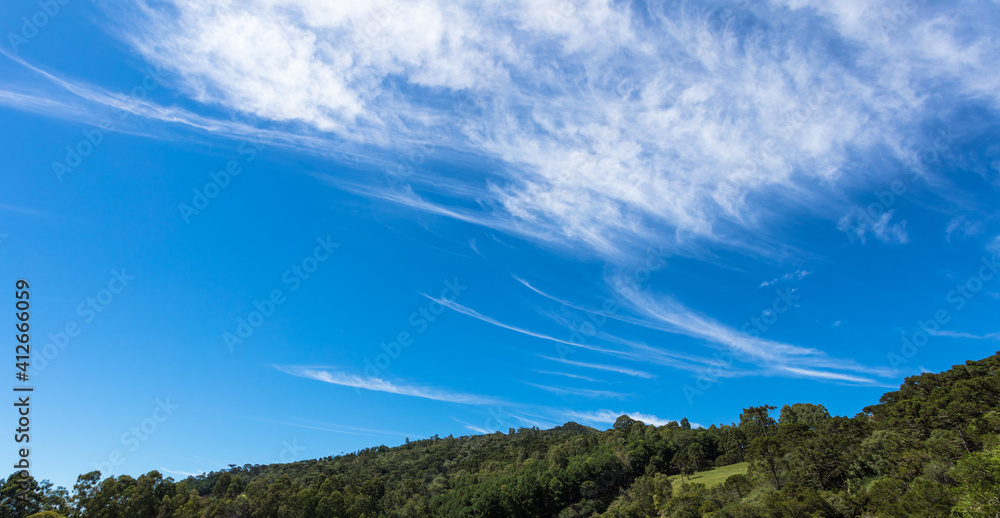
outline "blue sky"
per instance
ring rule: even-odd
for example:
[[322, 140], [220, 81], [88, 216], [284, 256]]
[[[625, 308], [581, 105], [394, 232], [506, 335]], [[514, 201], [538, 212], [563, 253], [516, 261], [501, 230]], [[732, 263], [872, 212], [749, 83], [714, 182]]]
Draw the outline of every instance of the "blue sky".
[[912, 373], [939, 370], [998, 351], [1000, 151], [997, 3], [801, 1], [751, 3], [463, 2], [378, 3], [337, 7], [307, 0], [233, 2], [161, 1], [130, 6], [74, 1], [2, 6], [4, 56], [0, 56], [0, 144], [5, 167], [0, 202], [0, 259], [5, 284], [24, 277], [33, 285], [32, 474], [69, 487], [86, 471], [135, 475], [154, 469], [178, 478], [235, 464], [285, 462], [418, 438], [577, 422], [607, 429], [621, 412], [657, 425], [684, 417], [703, 426], [735, 420], [742, 407], [820, 402], [837, 415], [853, 415]]

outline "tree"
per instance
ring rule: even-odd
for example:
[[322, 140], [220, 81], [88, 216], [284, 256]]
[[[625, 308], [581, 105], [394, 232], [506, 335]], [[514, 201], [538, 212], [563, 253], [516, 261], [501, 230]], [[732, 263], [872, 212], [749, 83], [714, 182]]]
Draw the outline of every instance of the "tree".
[[811, 428], [815, 427], [824, 420], [830, 418], [830, 414], [824, 406], [820, 404], [819, 405], [803, 403], [797, 403], [790, 406], [786, 404], [782, 407], [779, 420], [779, 424], [783, 425], [788, 424], [803, 424]]
[[228, 473], [222, 473], [218, 478], [213, 488], [212, 489], [212, 493], [223, 497], [227, 496], [230, 483], [231, 483], [232, 479], [231, 475]]
[[960, 484], [953, 490], [959, 500], [953, 509], [957, 515], [972, 517], [991, 517], [1000, 516], [1000, 446], [992, 449], [974, 453], [960, 460], [950, 475]]
[[56, 512], [58, 514], [67, 515], [71, 513], [71, 508], [69, 502], [69, 495], [65, 488], [61, 487], [53, 487], [53, 484], [47, 480], [42, 480], [39, 484], [39, 491], [41, 494], [41, 508], [45, 510]]
[[[343, 516], [497, 516], [556, 516], [574, 518], [601, 516], [736, 517], [822, 516], [887, 517], [998, 516], [1000, 483], [1000, 360], [999, 355], [962, 365], [940, 374], [913, 377], [873, 407], [853, 417], [830, 417], [823, 406], [796, 404], [783, 407], [778, 423], [772, 417], [773, 406], [744, 408], [738, 424], [696, 429], [672, 421], [664, 426], [645, 425], [626, 416], [618, 417], [612, 430], [600, 431], [573, 423], [547, 430], [522, 428], [514, 432], [414, 441], [400, 447], [377, 446], [338, 456], [274, 465], [244, 465], [188, 478], [176, 484], [154, 471], [136, 478], [122, 476], [101, 481], [98, 471], [80, 476], [71, 497], [45, 480], [30, 487], [35, 509], [78, 518], [237, 518]], [[668, 474], [679, 471], [686, 480], [696, 471], [744, 460], [751, 462], [747, 475], [735, 475], [713, 488], [685, 482], [674, 496]], [[17, 479], [0, 482], [0, 499], [10, 503]], [[0, 518], [14, 517], [8, 507], [0, 506]], [[68, 500], [74, 509], [63, 513]]]
[[704, 450], [701, 444], [697, 442], [693, 442], [685, 449], [685, 455], [692, 472], [696, 471], [701, 469], [705, 463], [706, 458]]
[[18, 518], [42, 511], [43, 496], [38, 483], [28, 472], [16, 471], [5, 479], [0, 479], [0, 518]]
[[739, 462], [744, 462], [747, 451], [750, 445], [750, 441], [745, 431], [734, 424], [730, 426], [725, 426], [720, 429], [720, 444], [725, 458], [723, 459], [726, 463]]
[[769, 411], [777, 408], [774, 406], [765, 405], [757, 407], [752, 407], [744, 409], [740, 416], [740, 427], [748, 437], [752, 439], [761, 436], [769, 436], [773, 431], [777, 424], [774, 419], [770, 417]]
[[613, 426], [614, 430], [625, 430], [629, 428], [632, 424], [636, 422], [635, 420], [626, 415], [622, 415], [617, 418]]
[[663, 493], [665, 486], [661, 484], [656, 484], [653, 477], [640, 477], [613, 502], [601, 518], [643, 518], [657, 515], [656, 503], [668, 500]]
[[749, 495], [752, 488], [752, 486], [748, 478], [745, 475], [739, 474], [728, 476], [723, 485], [724, 490], [728, 491], [736, 495], [737, 501]]
[[782, 441], [776, 437], [770, 436], [760, 436], [753, 441], [750, 451], [750, 459], [755, 470], [764, 474], [770, 478], [776, 489], [781, 490], [782, 486], [779, 474], [781, 470], [782, 466], [781, 458], [783, 455]]
[[121, 496], [123, 513], [124, 516], [148, 516], [152, 517], [157, 515], [157, 509], [164, 496], [174, 493], [171, 486], [168, 492], [165, 484], [172, 486], [170, 479], [164, 480], [159, 472], [155, 470], [142, 475], [126, 488]]

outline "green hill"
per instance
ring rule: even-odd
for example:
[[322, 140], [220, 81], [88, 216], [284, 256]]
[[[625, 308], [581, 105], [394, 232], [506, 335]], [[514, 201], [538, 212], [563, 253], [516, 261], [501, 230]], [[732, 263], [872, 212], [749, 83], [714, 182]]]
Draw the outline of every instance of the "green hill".
[[726, 481], [731, 475], [747, 475], [749, 463], [742, 462], [694, 473], [687, 477], [682, 478], [680, 474], [667, 477], [673, 483], [673, 489], [675, 494], [683, 484], [691, 483], [694, 484], [703, 484], [709, 489], [719, 485]]
[[12, 476], [0, 482], [0, 516], [23, 516], [48, 509], [69, 517], [119, 518], [312, 517], [634, 517], [866, 517], [1000, 516], [1000, 356], [996, 355], [939, 372], [908, 377], [902, 386], [854, 417], [831, 417], [822, 405], [796, 404], [780, 409], [765, 405], [746, 409], [730, 423], [692, 430], [686, 419], [656, 427], [622, 416], [605, 432], [571, 422], [551, 430], [521, 429], [476, 436], [432, 438], [394, 447], [378, 446], [349, 454], [285, 464], [245, 465], [175, 482], [154, 471], [136, 478], [124, 475], [101, 480], [98, 471], [82, 475], [71, 493], [29, 479], [28, 504], [17, 508], [18, 477]]

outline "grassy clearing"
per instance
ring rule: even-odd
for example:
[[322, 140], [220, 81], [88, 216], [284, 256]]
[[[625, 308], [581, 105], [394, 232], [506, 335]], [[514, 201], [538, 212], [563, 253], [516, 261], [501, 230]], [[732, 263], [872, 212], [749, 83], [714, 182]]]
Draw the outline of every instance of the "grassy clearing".
[[[696, 473], [691, 475], [689, 480], [685, 479], [684, 483], [698, 483], [705, 484], [706, 488], [711, 488], [724, 482], [729, 476], [737, 474], [747, 474], [748, 463], [738, 463]], [[668, 478], [672, 481], [675, 493], [682, 483], [680, 479], [680, 475], [674, 475]]]

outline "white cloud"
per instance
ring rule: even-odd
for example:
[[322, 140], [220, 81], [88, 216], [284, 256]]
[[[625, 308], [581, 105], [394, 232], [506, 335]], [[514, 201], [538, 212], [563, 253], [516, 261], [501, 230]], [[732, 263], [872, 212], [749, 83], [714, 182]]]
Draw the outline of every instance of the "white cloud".
[[611, 372], [648, 379], [656, 378], [656, 376], [647, 372], [622, 367], [613, 365], [597, 364], [570, 360], [563, 358], [556, 358], [541, 356], [548, 360], [574, 366]]
[[492, 431], [482, 427], [474, 425], [458, 419], [452, 416], [449, 416], [454, 420], [464, 425], [468, 429], [477, 433], [482, 434], [488, 434], [492, 432]]
[[604, 353], [621, 355], [622, 353], [594, 345], [578, 343], [553, 337], [540, 333], [503, 323], [456, 302], [449, 300], [436, 298], [426, 295], [424, 296], [429, 299], [457, 312], [490, 324], [499, 327], [532, 337], [565, 345]]
[[205, 473], [203, 472], [199, 473], [171, 470], [160, 466], [159, 471], [175, 475], [180, 475], [186, 477], [196, 477]]
[[[891, 369], [861, 365], [854, 361], [831, 358], [818, 349], [801, 347], [751, 335], [743, 329], [735, 329], [687, 307], [670, 297], [659, 296], [638, 286], [623, 275], [609, 275], [607, 281], [623, 309], [613, 312], [593, 312], [597, 315], [637, 326], [707, 341], [709, 345], [729, 351], [735, 358], [761, 367], [770, 374], [810, 378], [814, 380], [874, 384], [876, 380], [851, 374], [860, 373], [882, 377], [895, 375]], [[736, 368], [734, 361], [725, 362], [717, 358], [702, 359], [692, 355], [681, 355], [682, 361], [668, 361], [674, 353], [621, 339], [603, 332], [595, 326], [592, 337], [611, 342], [627, 344], [645, 360], [696, 372], [704, 372], [711, 366], [714, 377], [732, 377], [746, 375], [748, 371]], [[539, 295], [581, 311], [592, 311], [544, 292], [522, 279], [515, 277], [522, 284]], [[782, 275], [780, 280], [801, 280], [814, 272], [798, 269]], [[595, 367], [595, 365], [565, 359], [547, 358], [566, 364]], [[793, 305], [795, 300], [788, 300], [786, 304]]]
[[908, 243], [909, 238], [905, 228], [906, 224], [906, 220], [893, 224], [890, 223], [895, 211], [890, 210], [885, 213], [876, 221], [872, 227], [872, 231], [875, 236], [883, 242], [904, 244]]
[[410, 384], [394, 383], [378, 378], [359, 376], [354, 374], [303, 367], [287, 366], [275, 366], [281, 371], [292, 375], [338, 385], [368, 390], [454, 403], [473, 405], [501, 405], [506, 403], [498, 399], [486, 396], [462, 393]]
[[928, 331], [928, 333], [934, 336], [939, 336], [955, 338], [978, 340], [989, 340], [1000, 341], [1000, 332], [981, 334], [975, 334], [966, 332], [962, 332], [945, 330], [939, 330], [937, 331]]
[[993, 36], [1000, 13], [1000, 6], [995, 2], [964, 2], [959, 6], [922, 2], [911, 4], [874, 3], [861, 0], [772, 0], [772, 4], [784, 4], [796, 10], [807, 8], [832, 21], [842, 37], [858, 48], [858, 62], [884, 66], [884, 73], [877, 79], [879, 83], [894, 86], [903, 95], [918, 95], [906, 82], [914, 78], [954, 81], [959, 83], [965, 95], [985, 98], [995, 103], [1000, 100], [1000, 76], [995, 68], [996, 54], [1000, 46]]
[[779, 277], [773, 279], [769, 281], [765, 281], [760, 284], [758, 288], [770, 286], [775, 284], [780, 281], [797, 280], [801, 280], [814, 272], [802, 270], [796, 270], [796, 271], [787, 273]]
[[867, 242], [866, 237], [870, 234], [886, 244], [905, 244], [909, 242], [909, 236], [906, 230], [906, 221], [891, 223], [895, 210], [889, 210], [883, 213], [875, 220], [859, 210], [851, 210], [853, 211], [841, 218], [838, 224], [839, 229], [852, 235], [863, 243]]
[[834, 380], [874, 384], [875, 380], [837, 371], [859, 372], [884, 377], [894, 373], [889, 369], [860, 365], [853, 361], [830, 358], [820, 350], [792, 345], [751, 335], [741, 330], [737, 330], [689, 308], [669, 297], [660, 297], [638, 289], [633, 285], [620, 278], [612, 278], [611, 284], [624, 301], [628, 303], [641, 318], [618, 317], [624, 321], [662, 331], [698, 338], [724, 347], [738, 358], [767, 368], [776, 373], [784, 373], [819, 380]]
[[[707, 366], [719, 366], [724, 363], [715, 358], [703, 357], [666, 349], [661, 347], [654, 347], [644, 343], [622, 338], [604, 331], [600, 326], [593, 326], [587, 329], [593, 338], [628, 347], [630, 351], [598, 351], [637, 361], [672, 367], [690, 371], [701, 371]], [[631, 323], [627, 317], [616, 312], [605, 309], [591, 309], [575, 303], [551, 295], [533, 286], [521, 278], [514, 276], [516, 280], [535, 293], [564, 306], [591, 314], [594, 321], [601, 321], [605, 319], [614, 319], [624, 322]], [[545, 312], [544, 314], [569, 329], [574, 330], [582, 337], [577, 325], [569, 320], [563, 315], [552, 312]]]
[[[452, 310], [498, 327], [536, 338], [632, 361], [675, 367], [690, 371], [700, 371], [707, 365], [718, 365], [720, 361], [710, 358], [700, 358], [696, 356], [675, 352], [620, 338], [596, 329], [591, 337], [630, 348], [624, 351], [587, 343], [561, 339], [501, 322], [456, 302], [424, 295], [428, 298]], [[577, 362], [569, 360], [545, 357], [548, 359], [571, 365], [616, 372], [643, 378], [655, 378], [656, 376], [647, 372], [613, 365]], [[607, 315], [624, 322], [630, 321], [617, 315]]]
[[586, 389], [571, 387], [557, 387], [521, 381], [527, 385], [536, 388], [559, 395], [566, 396], [580, 396], [590, 398], [609, 398], [624, 399], [629, 395], [610, 391], [602, 390]]
[[972, 221], [963, 216], [959, 216], [951, 219], [946, 227], [945, 236], [947, 241], [951, 243], [953, 238], [957, 236], [962, 238], [975, 235], [981, 231], [982, 221]]
[[851, 382], [861, 384], [872, 384], [876, 382], [872, 378], [855, 376], [842, 373], [838, 373], [813, 369], [809, 369], [779, 365], [776, 370], [807, 378], [816, 379], [823, 379], [837, 381]]
[[553, 371], [549, 371], [535, 370], [534, 372], [541, 374], [560, 376], [572, 378], [590, 382], [597, 382], [600, 380], [586, 376], [570, 373], [561, 372]]
[[[672, 234], [676, 247], [697, 239], [749, 249], [748, 228], [766, 236], [786, 206], [832, 218], [846, 204], [840, 194], [877, 183], [896, 171], [855, 163], [867, 150], [907, 164], [925, 145], [911, 143], [916, 126], [941, 110], [926, 111], [929, 94], [959, 102], [966, 98], [1000, 105], [1000, 45], [992, 36], [1000, 14], [996, 3], [967, 3], [957, 10], [924, 3], [913, 13], [860, 1], [776, 0], [767, 5], [719, 4], [714, 11], [695, 4], [643, 5], [601, 1], [376, 2], [336, 5], [316, 0], [170, 0], [124, 9], [117, 32], [195, 99], [264, 120], [297, 123], [308, 144], [295, 144], [291, 134], [271, 137], [318, 152], [331, 147], [385, 161], [384, 149], [400, 152], [426, 143], [501, 160], [503, 166], [489, 174], [469, 175], [448, 183], [431, 174], [414, 174], [413, 185], [484, 201], [486, 215], [444, 206], [416, 195], [382, 194], [385, 199], [564, 246], [582, 245], [609, 258], [618, 258], [653, 238]], [[249, 125], [200, 117], [184, 110], [144, 101], [127, 109], [150, 118], [233, 135], [255, 131]], [[88, 102], [120, 106], [128, 99], [48, 75], [48, 79]], [[20, 92], [0, 90], [0, 103], [56, 113], [53, 101]], [[884, 216], [871, 229], [880, 240], [906, 242], [906, 229]], [[717, 19], [724, 8], [736, 13], [737, 23]], [[68, 114], [83, 109], [71, 102], [60, 103]]]
[[[258, 0], [239, 2], [174, 1], [169, 8], [151, 8], [127, 38], [149, 59], [179, 74], [192, 97], [265, 118], [306, 123], [350, 141], [384, 146], [433, 141], [432, 134], [445, 133], [445, 145], [501, 159], [507, 166], [496, 175], [467, 179], [480, 198], [494, 200], [497, 208], [485, 221], [560, 243], [580, 243], [613, 258], [669, 228], [682, 240], [697, 237], [735, 245], [744, 241], [742, 228], [765, 229], [775, 197], [822, 211], [831, 188], [871, 181], [875, 168], [842, 168], [859, 149], [906, 150], [897, 127], [907, 125], [919, 97], [890, 87], [906, 78], [872, 81], [873, 70], [884, 64], [901, 65], [878, 54], [885, 47], [863, 39], [861, 68], [821, 45], [790, 44], [789, 38], [816, 38], [794, 29], [812, 13], [778, 10], [768, 14], [773, 30], [735, 31], [735, 24], [716, 31], [704, 9], [682, 3], [642, 8], [599, 0], [580, 2], [380, 2], [338, 5], [312, 0]], [[978, 67], [994, 55], [992, 47], [955, 40], [956, 27], [939, 23], [919, 26], [938, 44], [924, 52], [903, 55], [910, 61], [944, 63], [960, 51], [977, 50], [952, 73], [990, 72]], [[837, 8], [816, 7], [855, 39], [863, 5]], [[982, 78], [976, 92], [986, 92], [991, 82]], [[922, 68], [912, 62], [905, 70], [916, 75]], [[741, 7], [752, 24], [751, 8]]]
[[345, 434], [367, 436], [386, 436], [409, 437], [421, 437], [417, 434], [408, 434], [399, 432], [371, 429], [341, 424], [334, 425], [322, 423], [322, 426], [276, 421], [265, 421], [267, 422], [300, 428], [319, 430]]

